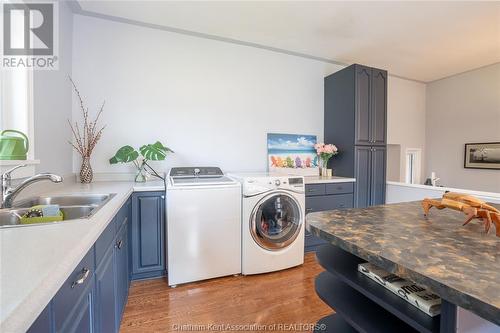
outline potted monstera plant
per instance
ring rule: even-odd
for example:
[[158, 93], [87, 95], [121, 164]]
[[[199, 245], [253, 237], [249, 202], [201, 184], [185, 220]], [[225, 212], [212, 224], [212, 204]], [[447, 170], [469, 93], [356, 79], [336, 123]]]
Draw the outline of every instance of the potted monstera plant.
[[160, 176], [148, 163], [148, 161], [156, 161], [165, 160], [168, 153], [174, 153], [171, 149], [163, 145], [160, 141], [155, 142], [157, 143], [144, 145], [139, 148], [139, 152], [135, 150], [132, 146], [128, 145], [121, 147], [109, 161], [110, 164], [125, 163], [133, 162], [138, 171], [134, 181], [139, 182], [146, 182], [148, 175], [152, 175], [164, 180], [164, 177]]

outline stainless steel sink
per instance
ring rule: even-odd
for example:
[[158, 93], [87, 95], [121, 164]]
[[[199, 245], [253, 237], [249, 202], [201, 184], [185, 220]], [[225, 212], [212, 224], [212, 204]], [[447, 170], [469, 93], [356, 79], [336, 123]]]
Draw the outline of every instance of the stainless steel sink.
[[113, 197], [116, 194], [89, 194], [87, 195], [66, 195], [52, 196], [34, 197], [14, 202], [13, 208], [30, 208], [36, 205], [47, 205], [56, 204], [62, 206], [71, 206], [94, 205], [99, 205], [103, 204]]
[[[14, 208], [8, 209], [0, 209], [0, 228], [11, 227], [18, 227], [44, 225], [56, 223], [61, 223], [82, 218], [87, 219], [93, 215], [111, 199], [117, 194], [100, 194], [78, 195], [64, 195], [48, 197], [38, 197], [30, 198], [14, 203]], [[46, 205], [49, 204], [59, 204], [64, 217], [63, 221], [55, 222], [28, 224], [20, 224], [20, 217], [26, 213], [28, 209], [36, 205]]]

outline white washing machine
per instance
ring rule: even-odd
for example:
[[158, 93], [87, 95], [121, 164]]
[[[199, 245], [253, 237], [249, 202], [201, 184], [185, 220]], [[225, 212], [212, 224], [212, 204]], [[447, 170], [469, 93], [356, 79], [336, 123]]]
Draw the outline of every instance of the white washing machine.
[[179, 284], [241, 273], [241, 187], [238, 182], [226, 176], [218, 167], [186, 167], [184, 168], [172, 168], [169, 174], [167, 186], [167, 247], [168, 285], [173, 286]]
[[240, 181], [242, 185], [242, 274], [247, 275], [276, 271], [300, 265], [304, 262], [305, 191], [304, 178], [300, 176], [274, 176], [267, 174], [233, 174], [232, 177]]

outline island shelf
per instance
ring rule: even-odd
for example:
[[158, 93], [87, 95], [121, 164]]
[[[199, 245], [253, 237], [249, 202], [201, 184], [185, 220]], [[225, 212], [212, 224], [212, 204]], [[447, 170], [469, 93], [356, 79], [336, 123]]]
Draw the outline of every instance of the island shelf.
[[[327, 271], [322, 273], [316, 278], [315, 287], [320, 298], [342, 316], [347, 323], [361, 332], [423, 332], [428, 333], [445, 332], [441, 327], [442, 319], [440, 315], [433, 317], [429, 316], [390, 291], [384, 288], [358, 271], [358, 264], [366, 261], [332, 245], [327, 244], [320, 247], [316, 254], [318, 262]], [[454, 307], [451, 303], [443, 302], [443, 307]], [[453, 316], [444, 320], [454, 320]]]

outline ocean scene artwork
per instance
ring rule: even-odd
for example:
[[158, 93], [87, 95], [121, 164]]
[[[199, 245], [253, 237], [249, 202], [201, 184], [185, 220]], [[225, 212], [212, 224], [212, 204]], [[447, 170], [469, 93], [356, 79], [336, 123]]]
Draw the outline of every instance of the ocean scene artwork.
[[268, 133], [267, 138], [268, 164], [268, 168], [269, 172], [285, 174], [310, 175], [318, 175], [318, 157], [314, 145], [317, 141], [317, 137], [313, 135], [287, 134]]

